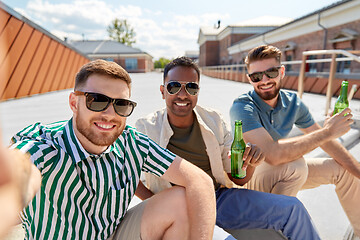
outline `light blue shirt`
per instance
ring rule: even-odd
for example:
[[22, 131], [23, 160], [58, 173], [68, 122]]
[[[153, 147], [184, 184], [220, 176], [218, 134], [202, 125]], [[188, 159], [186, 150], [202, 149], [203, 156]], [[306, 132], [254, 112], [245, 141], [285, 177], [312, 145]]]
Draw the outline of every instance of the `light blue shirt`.
[[295, 93], [280, 90], [277, 104], [274, 108], [265, 103], [255, 91], [251, 91], [235, 99], [230, 110], [230, 116], [232, 128], [234, 128], [234, 124], [235, 120], [242, 120], [243, 124], [243, 131], [244, 133], [254, 129], [264, 127], [272, 137], [274, 141], [281, 139], [286, 137], [292, 129], [294, 124], [300, 128], [306, 128], [312, 126], [315, 122], [307, 107]]

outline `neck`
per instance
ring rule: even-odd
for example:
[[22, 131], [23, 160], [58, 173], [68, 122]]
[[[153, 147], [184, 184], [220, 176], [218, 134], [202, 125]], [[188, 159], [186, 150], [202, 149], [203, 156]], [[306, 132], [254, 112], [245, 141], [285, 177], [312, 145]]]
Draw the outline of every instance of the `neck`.
[[188, 116], [181, 116], [169, 115], [168, 113], [168, 119], [169, 123], [176, 127], [181, 128], [185, 128], [189, 127], [193, 124], [195, 116], [195, 114], [196, 113], [192, 112], [193, 113]]

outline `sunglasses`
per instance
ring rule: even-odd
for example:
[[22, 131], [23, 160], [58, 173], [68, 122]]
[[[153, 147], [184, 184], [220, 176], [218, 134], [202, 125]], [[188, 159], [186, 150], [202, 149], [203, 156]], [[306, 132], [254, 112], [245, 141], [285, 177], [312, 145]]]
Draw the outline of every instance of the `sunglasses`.
[[264, 74], [269, 78], [274, 78], [278, 77], [279, 73], [279, 69], [282, 67], [280, 66], [276, 67], [273, 67], [266, 70], [262, 72], [256, 72], [248, 75], [252, 82], [256, 83], [262, 80]]
[[99, 112], [106, 110], [109, 106], [112, 102], [115, 112], [122, 117], [126, 117], [130, 116], [137, 104], [138, 103], [125, 99], [114, 99], [107, 96], [99, 93], [87, 92], [78, 91], [74, 91], [75, 95], [84, 95], [86, 98], [86, 105], [88, 109], [92, 111]]
[[197, 94], [199, 90], [199, 86], [197, 83], [193, 82], [182, 83], [175, 81], [171, 81], [166, 84], [166, 86], [167, 92], [171, 95], [173, 95], [179, 93], [182, 87], [182, 85], [185, 85], [185, 89], [187, 93], [193, 96], [197, 95]]

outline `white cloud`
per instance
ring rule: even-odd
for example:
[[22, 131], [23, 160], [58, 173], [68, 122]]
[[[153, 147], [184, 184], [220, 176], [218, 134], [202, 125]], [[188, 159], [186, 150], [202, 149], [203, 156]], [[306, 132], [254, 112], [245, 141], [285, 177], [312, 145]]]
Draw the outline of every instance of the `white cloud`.
[[[182, 55], [188, 50], [197, 50], [198, 46], [196, 42], [200, 25], [212, 25], [220, 18], [219, 14], [213, 13], [198, 15], [182, 15], [159, 11], [154, 11], [147, 9], [143, 9], [137, 6], [131, 5], [118, 5], [114, 6], [99, 0], [76, 0], [72, 2], [56, 4], [48, 0], [30, 0], [27, 5], [25, 10], [21, 10], [20, 12], [61, 39], [68, 38], [68, 39], [79, 40], [84, 38], [88, 40], [99, 39], [108, 39], [106, 28], [114, 18], [127, 19], [136, 32], [136, 42], [133, 46], [147, 52], [156, 58], [162, 57], [166, 57], [170, 58]], [[228, 18], [225, 14], [221, 19]]]

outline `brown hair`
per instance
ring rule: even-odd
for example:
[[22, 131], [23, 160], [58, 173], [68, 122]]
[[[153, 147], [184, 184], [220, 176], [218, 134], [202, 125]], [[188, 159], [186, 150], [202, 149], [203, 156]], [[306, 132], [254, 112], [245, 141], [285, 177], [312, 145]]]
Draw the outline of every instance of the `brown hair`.
[[250, 50], [246, 58], [245, 57], [245, 62], [247, 66], [248, 70], [249, 69], [249, 65], [253, 62], [260, 60], [267, 59], [275, 58], [275, 59], [279, 64], [280, 62], [281, 56], [282, 54], [280, 50], [276, 47], [269, 45], [261, 45]]
[[74, 89], [77, 90], [85, 84], [88, 78], [91, 74], [97, 74], [109, 76], [118, 79], [122, 80], [126, 82], [129, 88], [130, 91], [131, 89], [131, 79], [128, 73], [119, 65], [117, 63], [99, 59], [90, 62], [82, 66], [76, 76]]

